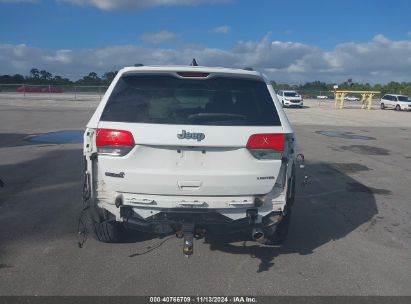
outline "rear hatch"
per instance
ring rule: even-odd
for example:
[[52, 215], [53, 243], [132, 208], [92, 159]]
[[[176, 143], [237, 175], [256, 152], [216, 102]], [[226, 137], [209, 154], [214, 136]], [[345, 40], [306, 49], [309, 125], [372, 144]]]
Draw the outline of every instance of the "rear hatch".
[[98, 124], [96, 143], [98, 147], [99, 155], [98, 161], [100, 173], [108, 189], [120, 192], [161, 195], [188, 195], [211, 196], [264, 194], [269, 192], [274, 185], [280, 171], [284, 137], [280, 119], [266, 83], [261, 78], [213, 73], [183, 72], [125, 74], [119, 79], [106, 103]]

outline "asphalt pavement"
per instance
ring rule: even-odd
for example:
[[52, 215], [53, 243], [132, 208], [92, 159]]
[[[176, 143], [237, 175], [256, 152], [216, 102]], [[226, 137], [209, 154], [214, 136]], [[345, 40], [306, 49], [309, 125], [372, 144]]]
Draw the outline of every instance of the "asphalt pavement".
[[81, 249], [78, 245], [77, 225], [82, 206], [81, 197], [83, 170], [81, 144], [76, 142], [59, 144], [33, 141], [34, 136], [50, 132], [69, 130], [75, 134], [83, 130], [98, 101], [48, 100], [10, 100], [0, 97], [0, 178], [5, 184], [0, 190], [0, 295], [351, 295], [411, 295], [411, 211], [410, 207], [411, 161], [411, 113], [388, 110], [361, 110], [354, 105], [342, 110], [334, 110], [330, 102], [307, 101], [304, 109], [285, 109], [295, 128], [300, 148], [307, 160], [306, 173], [299, 171], [299, 183], [305, 173], [309, 179], [308, 185], [298, 187], [288, 239], [281, 248], [263, 246], [235, 235], [195, 240], [195, 254], [187, 260], [182, 253], [182, 240], [172, 236], [132, 235], [122, 244], [99, 243], [90, 237]]

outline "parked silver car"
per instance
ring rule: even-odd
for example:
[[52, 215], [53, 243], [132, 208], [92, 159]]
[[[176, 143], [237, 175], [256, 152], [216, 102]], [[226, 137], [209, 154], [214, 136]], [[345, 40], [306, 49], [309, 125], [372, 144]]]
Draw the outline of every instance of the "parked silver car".
[[392, 94], [387, 94], [382, 97], [380, 101], [380, 105], [381, 109], [391, 108], [397, 110], [397, 111], [406, 110], [411, 110], [411, 101], [409, 97], [404, 95]]

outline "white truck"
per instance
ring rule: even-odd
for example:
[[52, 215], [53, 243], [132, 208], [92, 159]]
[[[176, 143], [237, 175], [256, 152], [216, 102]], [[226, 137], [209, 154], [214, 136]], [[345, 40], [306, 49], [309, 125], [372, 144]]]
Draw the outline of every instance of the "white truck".
[[193, 236], [201, 237], [204, 233], [246, 231], [256, 241], [266, 244], [277, 244], [283, 241], [287, 233], [295, 191], [296, 144], [294, 132], [269, 81], [258, 72], [251, 70], [189, 66], [140, 66], [124, 68], [119, 71], [87, 125], [84, 136], [85, 181], [84, 186], [84, 198], [95, 237], [102, 242], [119, 242], [125, 229], [157, 233], [170, 233], [174, 231], [178, 237], [184, 237], [184, 253], [189, 256], [193, 251]]

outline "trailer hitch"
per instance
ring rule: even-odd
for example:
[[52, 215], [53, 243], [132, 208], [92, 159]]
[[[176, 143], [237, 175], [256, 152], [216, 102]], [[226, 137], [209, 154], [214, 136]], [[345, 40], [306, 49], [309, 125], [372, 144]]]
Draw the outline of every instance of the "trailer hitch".
[[191, 256], [193, 253], [193, 242], [194, 228], [194, 224], [192, 223], [183, 223], [181, 232], [184, 239], [183, 248], [183, 253], [187, 258]]
[[184, 238], [183, 243], [183, 252], [186, 257], [190, 257], [193, 253], [193, 245], [194, 247], [193, 240], [196, 239], [201, 239], [205, 236], [206, 232], [205, 228], [195, 227], [194, 223], [183, 223], [180, 229], [176, 231], [176, 234], [175, 234], [177, 238]]

